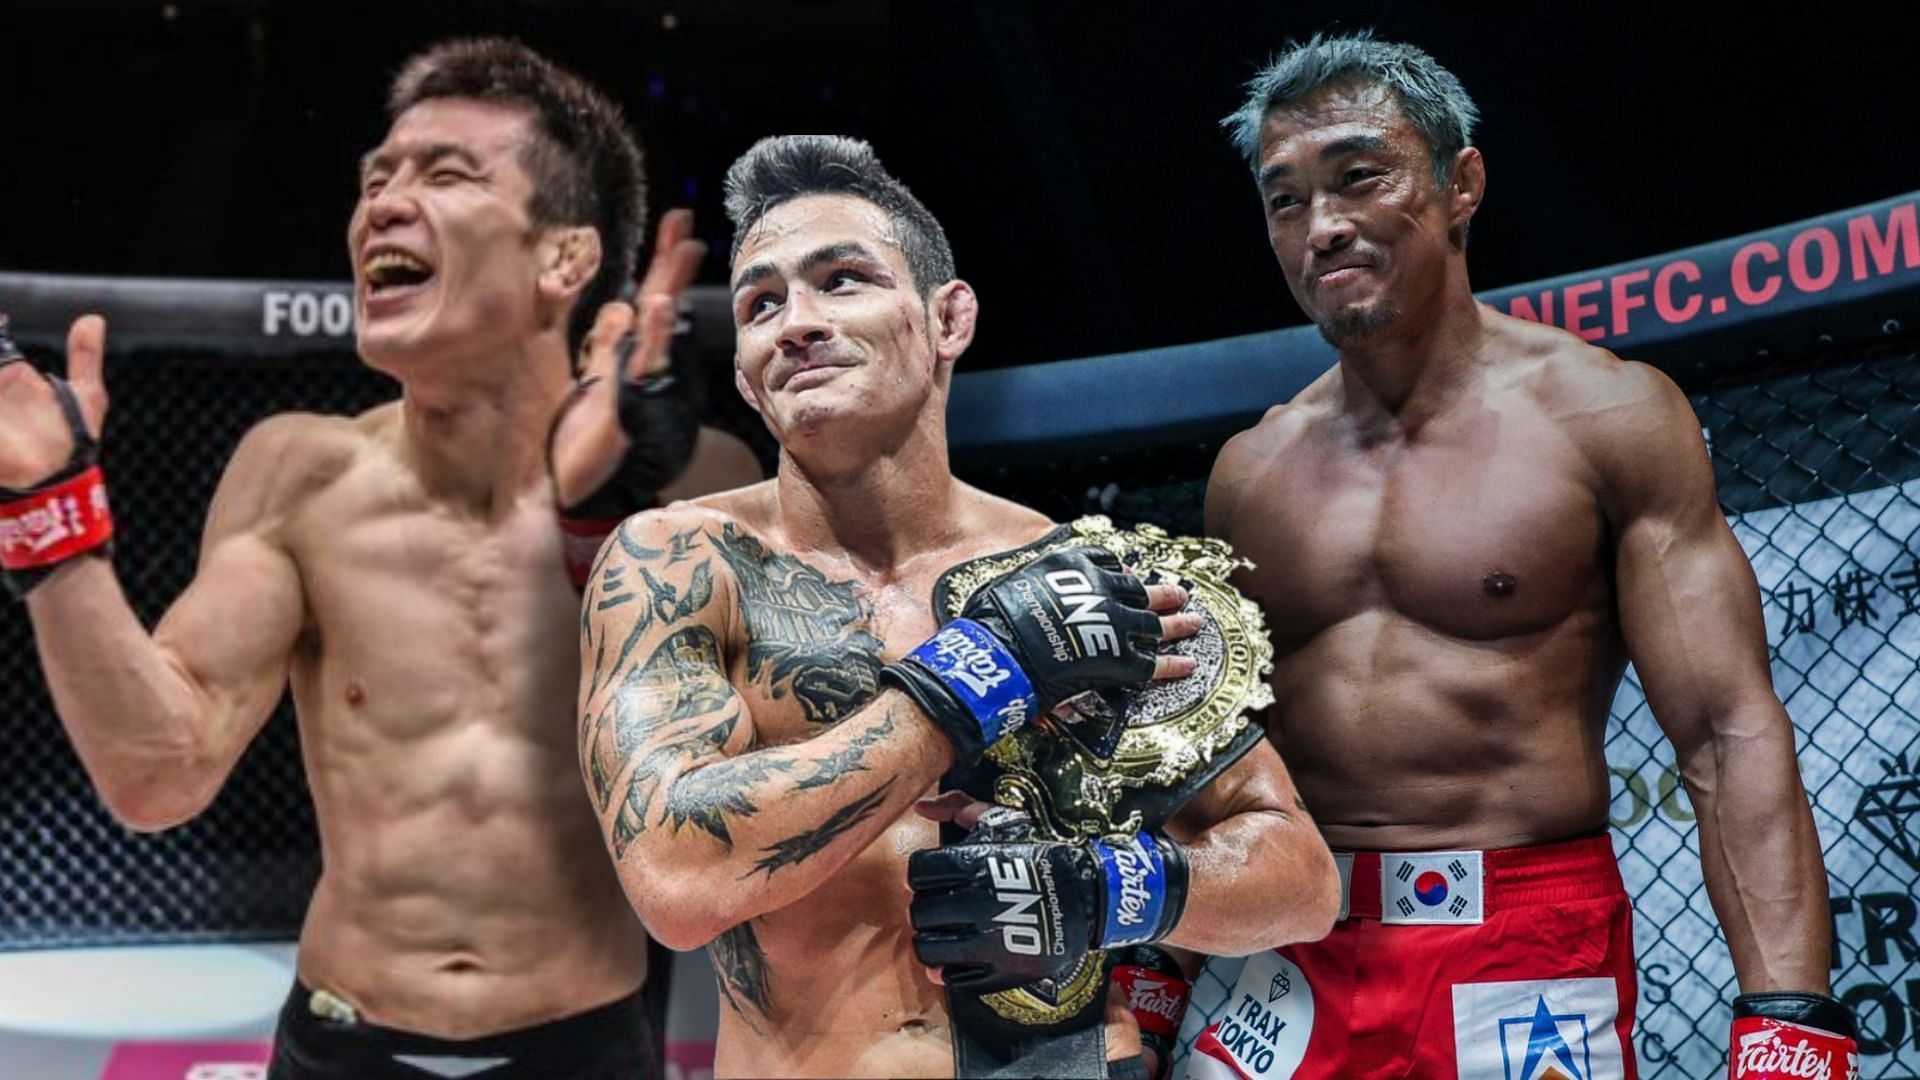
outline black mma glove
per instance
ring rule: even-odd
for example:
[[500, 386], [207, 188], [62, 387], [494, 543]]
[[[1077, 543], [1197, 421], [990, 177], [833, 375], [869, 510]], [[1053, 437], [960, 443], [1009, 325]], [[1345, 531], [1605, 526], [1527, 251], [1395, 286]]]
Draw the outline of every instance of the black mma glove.
[[[637, 341], [630, 336], [622, 340], [617, 356], [617, 370], [622, 373], [618, 395], [618, 414], [622, 428], [631, 444], [623, 464], [621, 478], [627, 486], [654, 494], [680, 476], [691, 459], [699, 431], [699, 411], [687, 384], [670, 369], [657, 375], [629, 378], [624, 375]], [[675, 348], [688, 348], [684, 323], [676, 328]]]
[[1784, 1080], [1788, 1078], [1829, 1077], [1833, 1080], [1851, 1080], [1858, 1075], [1857, 1028], [1850, 1009], [1829, 995], [1799, 991], [1772, 991], [1738, 995], [1734, 1000], [1730, 1044], [1729, 1073], [1730, 1080]]
[[[657, 375], [629, 378], [624, 374], [637, 346], [637, 338], [630, 334], [621, 338], [616, 347], [616, 371], [620, 372], [617, 399], [617, 416], [630, 445], [613, 475], [595, 491], [566, 510], [571, 516], [620, 519], [651, 506], [658, 492], [680, 476], [690, 460], [699, 435], [699, 411], [685, 382], [670, 369]], [[675, 349], [686, 347], [682, 329], [676, 327]], [[595, 381], [593, 377], [581, 382], [574, 392], [581, 393]]]
[[961, 764], [977, 761], [986, 748], [1062, 702], [1085, 691], [1145, 683], [1152, 678], [1160, 635], [1160, 618], [1148, 609], [1144, 584], [1123, 570], [1111, 551], [1088, 547], [1052, 552], [998, 578], [976, 592], [957, 617], [908, 655], [881, 671], [882, 680], [905, 691], [952, 739]]
[[1090, 950], [1115, 948], [1163, 939], [1174, 929], [1186, 904], [1188, 869], [1183, 850], [1162, 834], [1146, 833], [1074, 843], [1015, 839], [1027, 834], [1026, 815], [1002, 808], [989, 811], [963, 843], [914, 853], [909, 860], [910, 912], [916, 955], [924, 965], [941, 968], [946, 985], [980, 994], [1062, 977]]
[[[68, 463], [43, 480], [27, 489], [0, 487], [0, 582], [19, 600], [66, 562], [83, 555], [108, 555], [114, 530], [103, 474], [98, 465], [98, 444], [86, 425], [76, 396], [65, 379], [40, 371], [52, 389], [74, 442]], [[0, 367], [26, 361], [0, 323]]]
[[[679, 477], [691, 459], [699, 434], [699, 411], [686, 383], [670, 371], [633, 380], [624, 375], [638, 341], [629, 333], [616, 345], [616, 371], [621, 372], [617, 400], [618, 421], [630, 444], [613, 474], [593, 492], [571, 505], [559, 508], [567, 570], [576, 587], [585, 589], [588, 572], [601, 544], [626, 517], [657, 505], [659, 491]], [[561, 409], [561, 417], [595, 381], [591, 377], [575, 386], [574, 399]], [[683, 325], [676, 326], [675, 350], [691, 347]]]

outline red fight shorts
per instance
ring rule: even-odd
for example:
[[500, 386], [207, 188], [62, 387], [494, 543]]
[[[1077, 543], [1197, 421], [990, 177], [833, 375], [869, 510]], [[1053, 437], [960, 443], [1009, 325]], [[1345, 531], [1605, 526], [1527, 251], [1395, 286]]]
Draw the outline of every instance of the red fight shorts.
[[1636, 1080], [1630, 1035], [1636, 989], [1630, 909], [1608, 836], [1532, 847], [1481, 852], [1338, 854], [1345, 896], [1341, 920], [1321, 942], [1290, 946], [1250, 957], [1226, 1001], [1194, 1044], [1185, 1076], [1199, 1080], [1382, 1080], [1389, 1078], [1484, 1080]]

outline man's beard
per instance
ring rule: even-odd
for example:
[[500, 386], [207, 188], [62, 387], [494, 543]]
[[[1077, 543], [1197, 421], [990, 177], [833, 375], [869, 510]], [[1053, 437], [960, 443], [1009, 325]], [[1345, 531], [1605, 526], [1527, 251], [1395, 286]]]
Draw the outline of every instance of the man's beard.
[[1383, 300], [1371, 304], [1351, 305], [1316, 321], [1317, 327], [1324, 340], [1337, 349], [1362, 342], [1390, 326], [1400, 316], [1397, 308]]

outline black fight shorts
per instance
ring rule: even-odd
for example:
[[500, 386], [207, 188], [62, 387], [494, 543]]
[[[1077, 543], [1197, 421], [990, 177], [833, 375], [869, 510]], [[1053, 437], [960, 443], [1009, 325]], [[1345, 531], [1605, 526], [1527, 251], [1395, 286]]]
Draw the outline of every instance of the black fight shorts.
[[469, 1040], [442, 1039], [361, 1022], [344, 1022], [316, 1017], [309, 1006], [312, 989], [297, 981], [280, 1013], [268, 1080], [422, 1080], [450, 1076], [484, 1080], [660, 1080], [664, 1074], [661, 1041], [646, 998], [640, 991], [602, 1007], [530, 1027]]

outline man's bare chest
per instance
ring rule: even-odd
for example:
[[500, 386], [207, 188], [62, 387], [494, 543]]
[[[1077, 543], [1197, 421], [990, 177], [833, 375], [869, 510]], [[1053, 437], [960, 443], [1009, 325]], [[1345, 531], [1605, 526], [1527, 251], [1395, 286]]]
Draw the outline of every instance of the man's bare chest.
[[564, 576], [557, 529], [551, 514], [517, 513], [500, 522], [480, 523], [430, 511], [369, 510], [333, 519], [325, 529], [314, 527], [314, 518], [301, 522], [294, 546], [310, 617], [303, 664], [348, 705], [381, 709], [382, 714], [415, 717], [424, 728], [447, 722], [473, 723], [492, 715], [496, 723], [549, 725], [550, 718], [570, 711], [578, 668], [578, 596]]
[[1368, 610], [1385, 610], [1452, 636], [1473, 640], [1511, 638], [1549, 628], [1586, 603], [1605, 575], [1605, 529], [1597, 500], [1579, 462], [1551, 440], [1495, 431], [1483, 437], [1363, 450], [1312, 444], [1274, 461], [1248, 485], [1231, 536], [1238, 552], [1256, 563], [1247, 586], [1266, 607], [1277, 644], [1296, 644]]

